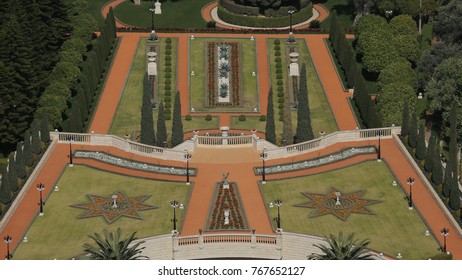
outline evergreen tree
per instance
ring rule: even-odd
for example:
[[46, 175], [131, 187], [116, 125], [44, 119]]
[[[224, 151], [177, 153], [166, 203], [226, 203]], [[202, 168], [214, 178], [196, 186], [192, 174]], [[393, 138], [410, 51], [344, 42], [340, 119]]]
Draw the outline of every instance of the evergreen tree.
[[33, 164], [34, 163], [32, 154], [31, 139], [30, 131], [28, 129], [25, 133], [24, 140], [24, 144], [23, 151], [25, 164], [29, 167], [31, 167]]
[[156, 145], [155, 140], [156, 140], [155, 135], [154, 126], [150, 96], [145, 93], [144, 92], [143, 96], [141, 112], [141, 126], [140, 139], [141, 143], [148, 145], [152, 145], [152, 146]]
[[15, 160], [16, 166], [16, 171], [18, 178], [23, 179], [26, 177], [26, 166], [24, 161], [23, 148], [22, 142], [18, 142], [16, 148], [16, 162]]
[[273, 93], [272, 88], [270, 88], [268, 94], [267, 114], [266, 121], [265, 136], [266, 140], [274, 144], [276, 143], [275, 121], [274, 116]]
[[338, 36], [339, 31], [338, 28], [338, 19], [336, 11], [335, 10], [331, 13], [330, 17], [331, 21], [330, 20], [329, 38], [332, 44], [333, 46], [335, 41], [336, 43]]
[[377, 106], [375, 102], [375, 101], [370, 98], [368, 100], [369, 105], [367, 111], [367, 115], [366, 124], [368, 128], [377, 128], [382, 127], [382, 122], [377, 111]]
[[165, 119], [165, 115], [163, 102], [161, 101], [159, 105], [157, 123], [157, 145], [160, 146], [167, 142], [167, 133]]
[[172, 133], [171, 137], [172, 147], [176, 146], [182, 143], [184, 138], [183, 131], [183, 126], [181, 116], [181, 106], [180, 93], [178, 90], [175, 96], [172, 120]]
[[417, 119], [416, 114], [417, 113], [413, 112], [410, 125], [410, 133], [408, 143], [411, 148], [415, 148], [417, 145]]
[[41, 142], [39, 132], [39, 125], [38, 121], [33, 121], [31, 127], [31, 147], [32, 153], [36, 155], [40, 155], [41, 153]]
[[41, 109], [40, 118], [40, 137], [42, 141], [43, 142], [47, 145], [50, 140], [50, 130], [47, 113], [45, 108], [43, 108]]
[[352, 54], [350, 58], [350, 62], [348, 63], [348, 67], [350, 67], [346, 69], [344, 68], [346, 73], [347, 85], [350, 89], [354, 89], [356, 85], [356, 73], [358, 72], [358, 68], [357, 68], [355, 55], [353, 55], [353, 50], [351, 46], [348, 47], [352, 50]]
[[431, 136], [428, 143], [427, 152], [425, 158], [425, 166], [424, 164], [425, 171], [430, 172], [432, 172], [433, 168], [433, 166], [435, 155], [434, 157], [435, 151], [435, 143], [436, 141], [435, 136], [431, 135]]
[[449, 206], [455, 211], [460, 209], [461, 205], [461, 201], [460, 199], [461, 193], [460, 193], [458, 181], [456, 173], [454, 173], [454, 176], [452, 176], [450, 192], [449, 199]]
[[432, 182], [436, 185], [438, 186], [439, 185], [443, 182], [443, 171], [442, 164], [440, 156], [440, 152], [438, 148], [435, 148], [433, 164], [432, 173]]
[[298, 94], [298, 108], [297, 123], [296, 134], [297, 142], [303, 142], [314, 139], [314, 137], [311, 125], [310, 113], [308, 96], [308, 92], [306, 70], [306, 66], [303, 62], [300, 72], [300, 82]]
[[367, 119], [367, 113], [369, 104], [369, 100], [370, 98], [368, 94], [364, 79], [362, 75], [360, 70], [358, 69], [355, 80], [355, 88], [353, 98], [358, 108], [362, 118], [365, 123]]
[[284, 100], [283, 119], [283, 124], [282, 139], [282, 143], [284, 146], [293, 144], [293, 137], [292, 122], [291, 111], [290, 98], [287, 92], [284, 96]]
[[6, 166], [4, 170], [3, 169], [2, 177], [1, 181], [2, 183], [0, 187], [0, 200], [3, 205], [8, 206], [11, 201], [12, 197], [12, 193], [10, 187], [10, 182], [8, 172]]
[[14, 193], [16, 193], [19, 189], [19, 187], [18, 178], [16, 170], [16, 163], [14, 157], [14, 153], [11, 153], [9, 158], [8, 171], [8, 177], [10, 185], [10, 190]]
[[448, 161], [445, 168], [443, 186], [442, 193], [445, 198], [449, 197], [450, 193], [452, 180], [454, 175], [452, 171], [452, 162], [450, 161]]
[[425, 128], [423, 122], [422, 122], [419, 129], [417, 142], [416, 151], [416, 158], [420, 160], [424, 160], [427, 152], [426, 150], [425, 139]]
[[407, 101], [405, 101], [403, 108], [402, 120], [401, 129], [401, 134], [403, 138], [409, 135], [410, 131], [409, 106], [409, 102]]
[[456, 102], [454, 102], [451, 107], [449, 119], [450, 119], [450, 131], [449, 152], [449, 160], [451, 163], [452, 170], [451, 171], [455, 173], [453, 174], [458, 174], [458, 163], [457, 156], [458, 152], [457, 135], [457, 112], [458, 106]]

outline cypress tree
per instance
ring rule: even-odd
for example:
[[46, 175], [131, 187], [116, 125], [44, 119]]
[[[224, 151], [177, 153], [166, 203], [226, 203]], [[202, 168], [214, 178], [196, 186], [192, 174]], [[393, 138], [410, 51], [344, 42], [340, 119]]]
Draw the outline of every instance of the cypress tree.
[[450, 131], [449, 152], [449, 160], [451, 163], [452, 170], [451, 171], [455, 173], [453, 174], [458, 174], [458, 166], [457, 155], [458, 151], [457, 136], [457, 106], [455, 102], [452, 105], [449, 118], [450, 118]]
[[417, 119], [416, 114], [417, 113], [413, 112], [410, 125], [410, 133], [408, 143], [411, 148], [416, 148], [417, 144]]
[[40, 136], [43, 143], [48, 144], [50, 141], [50, 131], [47, 113], [45, 108], [43, 108], [41, 109], [40, 118]]
[[306, 72], [306, 66], [303, 62], [300, 72], [300, 82], [298, 94], [298, 106], [297, 123], [296, 134], [297, 142], [303, 142], [314, 139], [314, 137], [311, 124], [309, 104], [308, 96], [308, 92]]
[[11, 153], [9, 157], [8, 172], [8, 178], [10, 185], [10, 190], [14, 193], [16, 193], [18, 190], [19, 189], [18, 178], [15, 168], [16, 168], [16, 163], [14, 157], [14, 153]]
[[461, 202], [460, 197], [461, 193], [460, 193], [458, 181], [456, 173], [454, 173], [454, 176], [452, 176], [450, 192], [449, 199], [449, 205], [454, 211], [459, 210], [461, 206]]
[[422, 122], [419, 129], [417, 142], [416, 151], [416, 158], [420, 160], [424, 160], [427, 152], [426, 150], [425, 139], [425, 128], [423, 122]]
[[443, 171], [442, 164], [440, 156], [440, 153], [438, 148], [435, 148], [433, 164], [432, 173], [432, 178], [431, 178], [433, 183], [438, 186], [439, 185], [443, 182]]
[[284, 96], [284, 100], [283, 119], [283, 124], [282, 139], [282, 143], [284, 146], [293, 144], [293, 137], [292, 122], [291, 111], [290, 98], [287, 92]]
[[436, 141], [435, 136], [431, 135], [431, 136], [428, 143], [427, 152], [425, 158], [425, 166], [424, 164], [425, 171], [430, 172], [432, 171], [433, 167], [434, 158], [435, 148], [435, 143]]
[[276, 143], [275, 121], [274, 119], [273, 94], [272, 88], [270, 88], [268, 94], [267, 115], [266, 121], [265, 136], [266, 140], [274, 144]]
[[16, 148], [16, 161], [15, 159], [16, 167], [16, 174], [18, 177], [19, 178], [24, 179], [26, 176], [26, 166], [24, 161], [23, 148], [22, 142], [18, 142]]
[[38, 121], [33, 121], [31, 127], [31, 149], [33, 154], [37, 155], [37, 156], [41, 154], [41, 142], [39, 132], [39, 125]]
[[0, 187], [0, 201], [1, 201], [3, 205], [7, 206], [11, 201], [12, 197], [12, 193], [10, 187], [10, 182], [8, 172], [6, 166], [2, 174], [2, 179], [1, 181], [2, 183]]
[[355, 88], [353, 97], [361, 115], [361, 117], [365, 123], [367, 120], [367, 113], [369, 104], [369, 100], [370, 98], [367, 92], [366, 85], [365, 87], [365, 82], [360, 70], [358, 69], [356, 73], [355, 84]]
[[375, 101], [370, 98], [369, 98], [368, 102], [368, 106], [366, 124], [368, 128], [377, 128], [382, 127], [382, 123], [381, 119], [378, 114], [377, 110], [377, 106], [375, 102]]
[[403, 107], [402, 121], [401, 128], [401, 134], [403, 138], [404, 138], [409, 135], [410, 131], [410, 126], [409, 107], [409, 102], [406, 100]]
[[450, 161], [448, 161], [446, 165], [444, 176], [443, 186], [442, 193], [445, 198], [449, 197], [450, 193], [453, 174], [452, 169], [452, 162]]
[[[348, 69], [344, 68], [346, 73], [347, 84], [348, 88], [352, 89], [355, 88], [356, 82], [356, 74], [358, 71], [356, 63], [356, 59], [354, 55], [353, 54], [353, 50], [352, 52], [352, 56], [348, 59], [350, 59], [350, 61], [348, 65]], [[352, 50], [352, 47], [350, 46], [348, 47]]]
[[164, 106], [162, 100], [159, 105], [157, 123], [157, 145], [159, 146], [163, 145], [164, 141], [166, 144], [167, 138], [167, 132], [166, 128]]
[[172, 147], [176, 146], [182, 143], [184, 138], [183, 131], [183, 126], [181, 116], [181, 106], [180, 93], [178, 90], [175, 96], [172, 120], [172, 133], [171, 137]]
[[28, 129], [25, 133], [24, 140], [24, 144], [23, 151], [25, 164], [29, 167], [31, 167], [33, 164], [34, 163], [32, 154], [31, 139], [30, 131]]
[[329, 34], [329, 38], [332, 44], [333, 46], [335, 41], [336, 43], [338, 36], [338, 31], [339, 33], [338, 26], [338, 19], [336, 11], [331, 12], [330, 18], [331, 17]]
[[153, 117], [152, 112], [152, 108], [150, 98], [145, 92], [143, 95], [141, 114], [141, 126], [140, 139], [141, 143], [148, 145], [155, 145], [155, 135]]

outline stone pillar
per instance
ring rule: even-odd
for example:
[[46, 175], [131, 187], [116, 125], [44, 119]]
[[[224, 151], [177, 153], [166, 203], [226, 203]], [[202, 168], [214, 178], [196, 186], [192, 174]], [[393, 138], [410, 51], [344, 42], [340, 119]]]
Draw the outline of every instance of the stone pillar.
[[222, 126], [224, 127], [220, 127], [220, 129], [222, 133], [222, 137], [227, 137], [228, 135], [229, 130], [230, 128], [226, 126]]
[[198, 243], [199, 249], [203, 249], [204, 247], [203, 236], [202, 232], [204, 231], [201, 229], [199, 229]]
[[251, 246], [252, 248], [256, 248], [256, 229], [254, 228], [252, 228], [251, 242]]
[[172, 260], [176, 259], [175, 258], [175, 253], [179, 250], [178, 237], [178, 232], [173, 231], [172, 234]]

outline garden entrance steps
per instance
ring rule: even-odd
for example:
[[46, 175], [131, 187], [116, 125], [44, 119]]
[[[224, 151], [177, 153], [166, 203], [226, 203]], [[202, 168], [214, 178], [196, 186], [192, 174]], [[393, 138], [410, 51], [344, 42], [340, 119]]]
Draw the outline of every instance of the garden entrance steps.
[[228, 146], [206, 147], [197, 147], [192, 155], [191, 163], [206, 163], [219, 164], [242, 163], [256, 163], [260, 161], [259, 153], [252, 146], [246, 145], [244, 147]]
[[114, 55], [114, 58], [101, 94], [97, 109], [89, 127], [88, 132], [93, 132], [99, 134], [108, 134], [112, 121], [114, 117], [125, 86], [125, 82], [128, 77], [141, 35], [134, 33], [118, 33], [119, 43], [118, 47]]

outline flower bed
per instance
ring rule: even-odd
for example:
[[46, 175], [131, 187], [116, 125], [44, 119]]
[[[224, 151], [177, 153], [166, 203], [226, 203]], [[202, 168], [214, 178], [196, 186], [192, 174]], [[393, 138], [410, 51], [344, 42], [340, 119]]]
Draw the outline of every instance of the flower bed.
[[[222, 182], [216, 184], [215, 190], [212, 202], [213, 203], [210, 208], [207, 222], [205, 230], [248, 230], [248, 227], [244, 211], [241, 205], [241, 201], [237, 185], [236, 183], [229, 183], [229, 189], [224, 189]], [[224, 214], [225, 210], [229, 210], [229, 224], [225, 224], [225, 216]]]
[[207, 96], [208, 106], [240, 106], [240, 74], [239, 51], [239, 43], [235, 42], [223, 42], [219, 43], [215, 42], [207, 42]]

